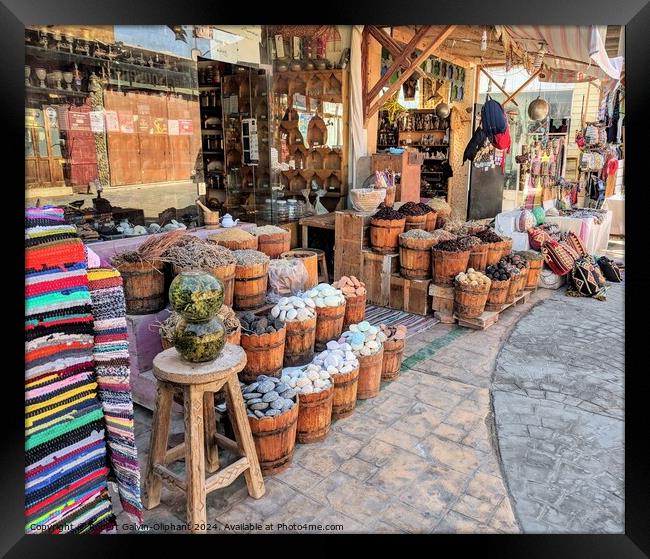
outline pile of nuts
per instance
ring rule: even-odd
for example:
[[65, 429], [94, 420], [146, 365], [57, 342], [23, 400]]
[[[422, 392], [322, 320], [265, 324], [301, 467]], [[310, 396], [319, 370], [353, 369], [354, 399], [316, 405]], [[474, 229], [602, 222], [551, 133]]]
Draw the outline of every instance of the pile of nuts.
[[459, 273], [455, 278], [456, 283], [466, 288], [470, 288], [477, 291], [488, 291], [491, 283], [490, 278], [484, 274], [471, 268], [470, 268], [465, 272]]
[[260, 418], [277, 416], [287, 411], [291, 410], [296, 403], [297, 390], [293, 389], [286, 383], [281, 381], [281, 379], [264, 375], [259, 375], [254, 382], [248, 385], [240, 383], [243, 398], [247, 408], [247, 415], [251, 417]]
[[290, 321], [294, 320], [301, 321], [307, 320], [315, 317], [316, 315], [314, 310], [315, 304], [310, 298], [302, 298], [295, 295], [290, 297], [282, 297], [275, 306], [271, 309], [270, 314], [272, 317], [277, 318], [281, 321]]
[[440, 242], [433, 247], [436, 250], [448, 252], [464, 252], [469, 250], [469, 247], [467, 247], [465, 242], [461, 239], [456, 239]]
[[274, 317], [270, 312], [268, 316], [261, 316], [257, 315], [252, 312], [244, 312], [239, 318], [243, 331], [248, 334], [258, 334], [273, 333], [284, 328], [284, 321], [278, 317]]
[[497, 264], [488, 266], [486, 270], [486, 274], [489, 279], [496, 281], [504, 281], [509, 280], [511, 276], [510, 270], [506, 266], [505, 262], [501, 261]]
[[317, 365], [313, 364], [308, 365], [300, 368], [291, 368], [283, 370], [281, 378], [281, 382], [297, 392], [299, 394], [309, 394], [316, 393], [329, 388], [332, 384], [330, 374]]
[[304, 300], [310, 299], [314, 304], [314, 306], [319, 308], [326, 307], [337, 307], [345, 303], [345, 298], [342, 291], [326, 283], [321, 283], [314, 288], [309, 290], [302, 295]]
[[351, 324], [348, 330], [342, 334], [340, 341], [349, 343], [353, 353], [358, 356], [368, 356], [377, 353], [382, 347], [383, 342], [386, 340], [386, 336], [378, 327], [370, 325], [366, 320], [357, 324]]
[[340, 343], [336, 341], [329, 341], [326, 346], [326, 349], [315, 356], [313, 360], [312, 365], [320, 366], [320, 370], [324, 370], [331, 375], [342, 373], [347, 373], [353, 370], [360, 365], [356, 356], [353, 352], [350, 344], [344, 342]]
[[514, 266], [520, 270], [522, 270], [529, 266], [527, 259], [520, 255], [516, 254], [510, 254], [503, 258], [504, 261], [513, 266]]
[[331, 285], [335, 288], [340, 289], [344, 296], [348, 297], [361, 296], [365, 296], [367, 291], [364, 283], [359, 280], [354, 276], [343, 276]]

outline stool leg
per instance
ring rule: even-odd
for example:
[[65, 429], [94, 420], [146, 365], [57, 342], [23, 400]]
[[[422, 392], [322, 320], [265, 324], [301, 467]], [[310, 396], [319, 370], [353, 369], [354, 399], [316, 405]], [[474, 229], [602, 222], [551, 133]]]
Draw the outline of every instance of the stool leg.
[[212, 473], [219, 469], [219, 462], [218, 449], [215, 438], [216, 432], [216, 421], [214, 393], [206, 392], [203, 398], [204, 430], [205, 448], [207, 463], [207, 472]]
[[156, 507], [160, 502], [162, 483], [160, 476], [154, 472], [154, 466], [158, 464], [164, 464], [167, 448], [174, 389], [171, 385], [158, 381], [157, 386], [157, 394], [153, 419], [146, 477], [144, 486], [143, 501], [145, 508], [150, 509]]
[[238, 379], [236, 374], [230, 375], [226, 384], [226, 392], [228, 400], [228, 411], [238, 445], [242, 452], [242, 454], [248, 458], [250, 466], [244, 473], [249, 495], [256, 499], [261, 498], [265, 492], [265, 487], [253, 439], [245, 409], [245, 405], [242, 397]]
[[206, 520], [206, 501], [205, 482], [203, 404], [204, 391], [198, 386], [190, 385], [185, 387], [184, 400], [185, 451], [186, 486], [187, 508], [187, 518], [191, 532], [204, 532]]

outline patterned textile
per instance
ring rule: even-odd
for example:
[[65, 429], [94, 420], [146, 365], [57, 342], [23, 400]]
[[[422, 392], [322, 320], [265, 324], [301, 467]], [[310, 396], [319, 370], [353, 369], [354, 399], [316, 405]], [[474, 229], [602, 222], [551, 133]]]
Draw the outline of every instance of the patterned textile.
[[579, 257], [583, 257], [588, 256], [588, 252], [586, 248], [580, 238], [573, 232], [568, 232], [566, 243], [575, 250]]
[[116, 479], [123, 509], [137, 524], [143, 521], [143, 510], [140, 494], [140, 474], [135, 442], [133, 406], [130, 384], [130, 375], [125, 300], [120, 273], [116, 269], [97, 268], [88, 270], [88, 275], [94, 320], [94, 349], [95, 369], [100, 399], [105, 416], [109, 457], [112, 468], [110, 479]]
[[605, 278], [609, 281], [616, 283], [618, 283], [622, 281], [621, 269], [614, 261], [605, 256], [601, 256], [597, 261], [597, 263]]
[[605, 280], [600, 271], [593, 258], [588, 255], [577, 260], [573, 269], [571, 272], [569, 285], [567, 289], [567, 295], [572, 296], [580, 296], [593, 297], [599, 300], [605, 300], [606, 294]]
[[549, 234], [545, 231], [543, 229], [534, 227], [528, 231], [529, 243], [531, 248], [534, 250], [540, 251], [542, 246], [547, 242], [552, 240]]
[[540, 206], [539, 206], [532, 209], [532, 212], [535, 217], [536, 221], [536, 224], [539, 225], [543, 224], [545, 220], [545, 210]]
[[83, 242], [74, 234], [75, 229], [64, 222], [62, 209], [47, 207], [26, 209], [25, 356], [25, 528], [27, 533], [96, 533], [117, 531], [107, 485], [108, 472], [103, 413], [98, 397], [93, 366], [93, 327]]
[[543, 243], [545, 244], [541, 248], [541, 252], [545, 262], [550, 269], [559, 276], [563, 276], [569, 273], [573, 269], [577, 255], [572, 250], [562, 243], [552, 240]]
[[521, 232], [525, 232], [534, 227], [537, 223], [536, 219], [532, 211], [524, 208], [521, 212], [517, 221], [517, 231]]

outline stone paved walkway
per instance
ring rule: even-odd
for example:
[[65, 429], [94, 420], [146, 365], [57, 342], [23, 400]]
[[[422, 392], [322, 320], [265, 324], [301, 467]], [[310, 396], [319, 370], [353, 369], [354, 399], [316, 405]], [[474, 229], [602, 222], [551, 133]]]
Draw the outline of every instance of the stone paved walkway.
[[[208, 495], [208, 521], [215, 524], [218, 530], [243, 531], [226, 527], [251, 523], [273, 524], [274, 530], [283, 530], [278, 524], [306, 524], [339, 525], [344, 532], [472, 533], [476, 532], [509, 533], [520, 531], [502, 477], [493, 434], [489, 389], [497, 352], [513, 325], [534, 303], [552, 295], [549, 290], [539, 290], [531, 296], [533, 303], [510, 308], [495, 325], [485, 331], [476, 331], [440, 324], [409, 339], [402, 373], [398, 380], [384, 384], [378, 398], [359, 402], [354, 416], [334, 422], [328, 438], [320, 443], [297, 446], [292, 466], [282, 474], [266, 478], [266, 496], [258, 501], [248, 497], [242, 478], [226, 489]], [[180, 491], [163, 488], [161, 505], [145, 514], [145, 522], [151, 532], [169, 531], [185, 522], [185, 499]], [[136, 433], [143, 474], [149, 443], [151, 414], [142, 408], [136, 408]], [[180, 414], [174, 421], [172, 430], [178, 438], [184, 426]], [[121, 513], [119, 524], [129, 522]]]
[[606, 302], [583, 298], [567, 297], [561, 289], [542, 305], [536, 307], [518, 322], [498, 356], [493, 391], [498, 440], [506, 479], [514, 501], [516, 514], [524, 532], [621, 533], [624, 528], [624, 284], [611, 284]]

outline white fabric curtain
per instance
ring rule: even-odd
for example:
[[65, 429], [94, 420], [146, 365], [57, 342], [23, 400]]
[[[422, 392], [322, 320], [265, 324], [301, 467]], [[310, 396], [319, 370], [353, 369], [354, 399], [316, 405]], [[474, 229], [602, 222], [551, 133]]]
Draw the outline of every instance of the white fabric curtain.
[[359, 157], [367, 155], [367, 132], [364, 128], [363, 107], [361, 66], [362, 68], [361, 49], [363, 26], [359, 25], [352, 26], [350, 62], [350, 86], [349, 157], [348, 183], [351, 189], [355, 187], [357, 161]]

